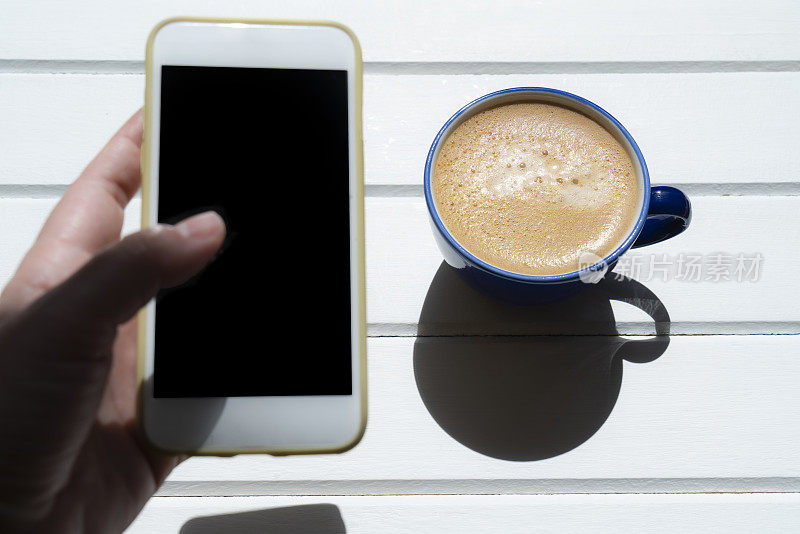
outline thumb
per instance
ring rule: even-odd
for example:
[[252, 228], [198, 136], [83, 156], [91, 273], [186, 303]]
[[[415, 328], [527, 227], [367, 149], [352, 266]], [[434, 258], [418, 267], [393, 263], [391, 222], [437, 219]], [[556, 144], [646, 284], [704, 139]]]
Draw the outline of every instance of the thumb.
[[20, 313], [6, 321], [0, 329], [0, 418], [4, 422], [0, 437], [0, 457], [4, 458], [0, 471], [0, 477], [22, 482], [17, 497], [26, 493], [41, 498], [60, 489], [67, 478], [77, 455], [95, 419], [111, 363], [111, 348], [118, 325], [128, 320], [162, 288], [182, 283], [200, 270], [218, 250], [225, 236], [225, 226], [220, 216], [212, 211], [189, 218], [175, 226], [160, 225], [129, 236], [102, 251], [70, 278], [41, 297]]
[[[219, 248], [225, 236], [224, 222], [217, 213], [210, 211], [188, 218], [175, 226], [159, 225], [129, 236], [100, 253], [69, 279], [54, 289], [37, 303], [46, 312], [75, 313], [74, 321], [81, 323], [81, 330], [113, 328], [129, 319], [154, 296], [159, 289], [180, 284], [198, 272], [211, 258]], [[68, 320], [52, 326], [69, 326], [74, 320]]]

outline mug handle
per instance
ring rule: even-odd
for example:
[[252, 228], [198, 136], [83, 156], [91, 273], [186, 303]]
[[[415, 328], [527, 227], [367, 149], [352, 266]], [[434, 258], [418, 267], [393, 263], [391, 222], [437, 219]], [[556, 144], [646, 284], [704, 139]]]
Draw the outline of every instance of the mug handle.
[[687, 196], [678, 189], [670, 186], [655, 186], [651, 188], [650, 204], [646, 220], [641, 232], [631, 248], [636, 248], [660, 242], [680, 234], [689, 226], [691, 219], [691, 204]]

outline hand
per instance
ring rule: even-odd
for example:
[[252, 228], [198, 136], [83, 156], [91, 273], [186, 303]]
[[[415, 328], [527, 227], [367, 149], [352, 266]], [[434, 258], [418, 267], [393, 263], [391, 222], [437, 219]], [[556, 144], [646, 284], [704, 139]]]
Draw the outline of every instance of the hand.
[[222, 218], [212, 212], [194, 216], [173, 227], [163, 225], [120, 239], [124, 208], [140, 185], [139, 164], [143, 117], [137, 112], [116, 134], [63, 196], [0, 298], [0, 490], [0, 532], [121, 532], [132, 520], [178, 461], [149, 450], [139, 439], [135, 422], [136, 312], [152, 298], [160, 288], [181, 283], [199, 271], [220, 247], [226, 233]]

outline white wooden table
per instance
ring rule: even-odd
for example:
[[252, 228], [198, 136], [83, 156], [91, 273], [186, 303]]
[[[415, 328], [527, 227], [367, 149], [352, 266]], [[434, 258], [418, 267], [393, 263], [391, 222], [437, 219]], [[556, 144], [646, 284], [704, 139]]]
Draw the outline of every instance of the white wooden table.
[[[128, 532], [499, 532], [644, 531], [786, 532], [800, 527], [800, 246], [800, 4], [793, 0], [751, 2], [703, 1], [387, 1], [293, 2], [156, 0], [118, 1], [1, 0], [0, 17], [0, 285], [6, 282], [58, 197], [120, 123], [142, 104], [144, 40], [159, 19], [179, 14], [335, 19], [352, 27], [362, 42], [365, 64], [365, 130], [370, 420], [363, 442], [341, 456], [205, 458], [186, 461], [155, 496]], [[496, 89], [524, 85], [549, 86], [581, 94], [609, 110], [632, 132], [646, 156], [654, 183], [676, 184], [691, 196], [694, 224], [684, 235], [642, 251], [642, 259], [683, 254], [762, 254], [758, 281], [687, 281], [638, 278], [669, 313], [671, 338], [661, 357], [641, 365], [618, 359], [606, 388], [607, 416], [577, 423], [575, 443], [550, 443], [534, 429], [521, 429], [520, 447], [552, 446], [544, 460], [508, 461], [502, 436], [469, 425], [461, 408], [475, 384], [475, 357], [489, 369], [494, 354], [514, 371], [525, 351], [557, 355], [544, 369], [553, 370], [562, 346], [604, 346], [617, 337], [541, 338], [529, 334], [559, 333], [557, 322], [541, 328], [540, 318], [483, 300], [461, 289], [442, 265], [427, 224], [421, 189], [423, 160], [434, 134], [452, 112], [473, 98]], [[658, 329], [649, 315], [628, 304], [613, 302], [617, 330], [631, 340], [643, 339]], [[473, 369], [451, 374], [439, 356], [465, 353]], [[501, 391], [482, 392], [487, 411], [503, 405]], [[582, 384], [566, 382], [554, 386], [563, 403]], [[135, 200], [128, 212], [127, 232], [136, 229], [139, 205]], [[250, 515], [190, 521], [194, 517], [246, 512]], [[307, 329], [324, 319], [309, 309]]]

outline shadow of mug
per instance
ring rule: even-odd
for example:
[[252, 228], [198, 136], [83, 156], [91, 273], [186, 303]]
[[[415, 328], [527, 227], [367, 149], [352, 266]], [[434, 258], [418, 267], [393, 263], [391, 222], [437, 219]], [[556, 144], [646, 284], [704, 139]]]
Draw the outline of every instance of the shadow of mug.
[[313, 504], [306, 505], [276, 508], [221, 515], [197, 517], [186, 522], [180, 530], [180, 534], [217, 534], [221, 533], [232, 534], [345, 534], [346, 530], [339, 508], [332, 504]]
[[[605, 422], [613, 409], [621, 388], [623, 360], [642, 363], [657, 359], [669, 346], [669, 314], [659, 299], [643, 285], [630, 279], [618, 281], [610, 277], [561, 302], [528, 306], [501, 301], [478, 291], [464, 281], [458, 272], [443, 263], [430, 286], [420, 317], [418, 335], [414, 348], [414, 371], [419, 392], [430, 414], [449, 435], [464, 445], [484, 455], [504, 460], [529, 461], [551, 458], [574, 449], [589, 439]], [[643, 310], [654, 319], [656, 337], [631, 340], [619, 337], [610, 300], [626, 302]]]

